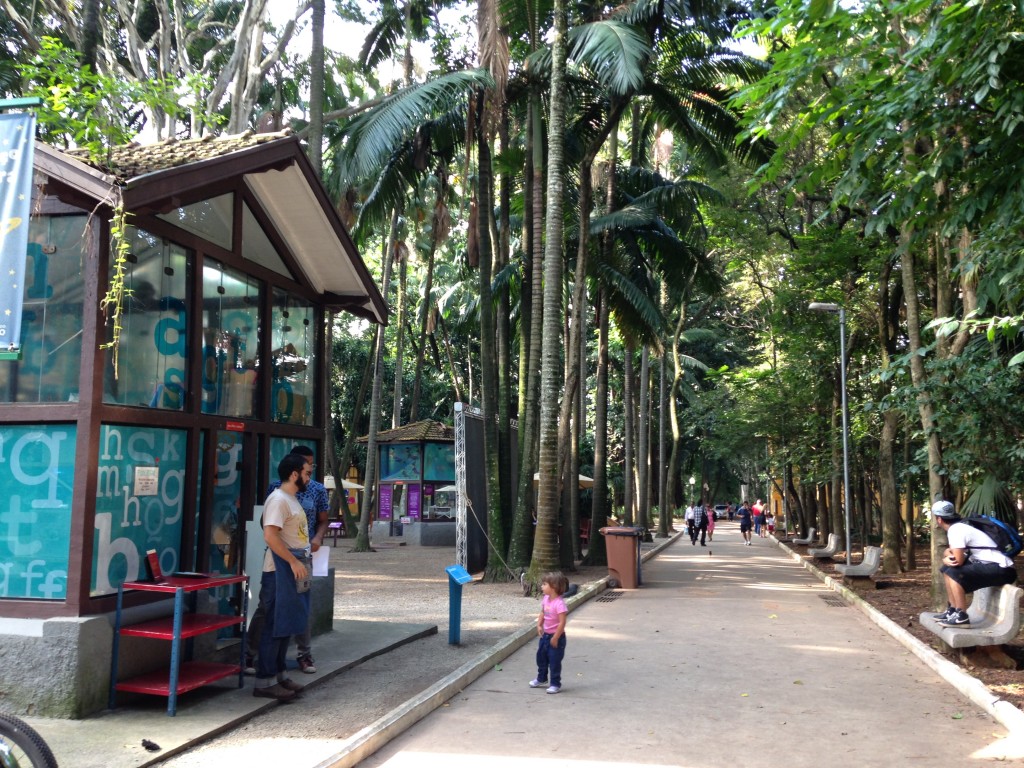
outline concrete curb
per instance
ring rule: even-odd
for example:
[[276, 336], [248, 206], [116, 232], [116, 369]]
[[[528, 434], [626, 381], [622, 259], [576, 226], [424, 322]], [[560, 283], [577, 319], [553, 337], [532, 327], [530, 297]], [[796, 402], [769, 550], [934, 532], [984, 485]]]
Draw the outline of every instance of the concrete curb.
[[[318, 764], [315, 768], [351, 768], [371, 755], [457, 694], [474, 681], [536, 637], [536, 626], [532, 623], [492, 646], [417, 696], [411, 699], [352, 736], [342, 750]], [[583, 586], [579, 592], [567, 602], [570, 612], [605, 590], [610, 577], [606, 576]], [[657, 540], [655, 546], [642, 553], [641, 561], [646, 562], [677, 540], [684, 532], [676, 531], [669, 538]]]
[[776, 539], [778, 546], [831, 589], [839, 594], [849, 603], [858, 608], [870, 619], [962, 694], [999, 722], [1015, 737], [1024, 737], [1024, 713], [1013, 704], [998, 697], [982, 682], [909, 633], [875, 608], [854, 591], [842, 585], [839, 581], [825, 573], [782, 542]]

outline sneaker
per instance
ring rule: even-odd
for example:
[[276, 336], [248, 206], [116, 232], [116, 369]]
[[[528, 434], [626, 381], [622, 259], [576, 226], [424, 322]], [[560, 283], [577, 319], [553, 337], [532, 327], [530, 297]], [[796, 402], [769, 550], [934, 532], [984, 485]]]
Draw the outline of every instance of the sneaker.
[[947, 606], [946, 610], [940, 613], [931, 614], [931, 618], [936, 621], [941, 622], [949, 618], [950, 616], [955, 610], [952, 606]]
[[550, 685], [546, 690], [546, 694], [556, 694], [560, 692], [560, 686]]
[[287, 689], [279, 683], [266, 687], [254, 688], [253, 693], [254, 697], [259, 697], [275, 699], [281, 702], [286, 702], [294, 700], [297, 695], [296, 692]]
[[940, 621], [940, 625], [948, 627], [970, 625], [970, 620], [968, 615], [965, 610], [953, 609], [947, 618]]
[[297, 657], [297, 662], [301, 672], [308, 674], [313, 674], [318, 672], [311, 654], [304, 654]]
[[531, 688], [537, 688], [545, 686], [547, 683], [547, 681], [542, 681], [538, 679], [534, 679], [530, 681], [529, 686]]
[[255, 661], [255, 657], [247, 653], [245, 657], [245, 662], [243, 672], [247, 675], [256, 675]]

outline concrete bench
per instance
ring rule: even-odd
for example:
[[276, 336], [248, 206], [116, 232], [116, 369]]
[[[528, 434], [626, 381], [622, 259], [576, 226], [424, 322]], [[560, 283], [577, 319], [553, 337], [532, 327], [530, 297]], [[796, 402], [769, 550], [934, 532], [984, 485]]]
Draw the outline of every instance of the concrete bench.
[[881, 547], [869, 546], [864, 549], [862, 561], [856, 565], [850, 565], [842, 564], [836, 565], [836, 571], [842, 575], [844, 583], [854, 587], [865, 586], [877, 587], [877, 586], [871, 577], [879, 570], [881, 562]]
[[970, 621], [968, 626], [944, 627], [933, 618], [933, 612], [922, 613], [919, 618], [921, 625], [938, 636], [951, 648], [964, 648], [976, 646], [992, 646], [1005, 644], [1016, 638], [1021, 628], [1020, 598], [1024, 591], [1013, 584], [997, 587], [987, 587], [974, 592], [971, 604], [967, 610]]
[[809, 545], [817, 542], [817, 529], [812, 527], [809, 530], [807, 538], [795, 538], [791, 539], [791, 543], [797, 545]]
[[830, 533], [825, 548], [814, 548], [808, 549], [808, 554], [812, 557], [819, 559], [830, 559], [838, 552], [839, 546], [839, 539], [836, 533]]

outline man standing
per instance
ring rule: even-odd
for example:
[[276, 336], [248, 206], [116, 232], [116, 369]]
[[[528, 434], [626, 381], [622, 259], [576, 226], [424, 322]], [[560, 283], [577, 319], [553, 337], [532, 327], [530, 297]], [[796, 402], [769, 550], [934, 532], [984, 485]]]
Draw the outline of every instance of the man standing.
[[764, 527], [765, 521], [764, 506], [761, 499], [757, 499], [751, 509], [754, 527], [754, 531], [758, 536], [762, 536], [762, 532]]
[[931, 512], [937, 526], [946, 532], [949, 546], [944, 552], [940, 569], [944, 577], [948, 603], [946, 611], [932, 616], [944, 626], [961, 626], [969, 624], [966, 595], [982, 588], [1013, 583], [1017, 577], [1013, 561], [999, 550], [994, 540], [986, 533], [963, 521], [955, 511], [953, 504], [947, 501], [938, 501], [933, 504]]
[[691, 543], [695, 543], [696, 540], [694, 522], [694, 513], [697, 505], [692, 504], [687, 507], [685, 514], [685, 523], [687, 528], [687, 532], [691, 539]]
[[737, 513], [737, 518], [740, 524], [740, 531], [746, 546], [751, 546], [752, 513], [748, 505], [747, 501], [743, 501]]
[[[296, 498], [306, 514], [308, 536], [312, 552], [318, 551], [322, 544], [329, 522], [329, 502], [326, 487], [311, 477], [315, 470], [313, 450], [307, 446], [295, 445], [290, 453], [301, 457], [309, 471], [308, 482], [303, 490], [296, 494]], [[301, 672], [312, 674], [317, 671], [311, 652], [311, 626], [312, 614], [305, 630], [296, 634], [297, 662]], [[265, 609], [261, 599], [249, 628], [247, 669], [254, 668], [253, 660], [259, 647], [260, 635], [265, 613]], [[276, 479], [267, 489], [267, 498], [283, 483]]]
[[701, 547], [706, 546], [706, 537], [708, 526], [708, 518], [709, 512], [706, 506], [702, 503], [698, 503], [694, 508], [693, 523], [693, 529], [691, 535], [691, 540], [694, 546], [699, 532]]
[[311, 472], [303, 457], [296, 454], [289, 454], [279, 463], [278, 472], [281, 484], [266, 500], [262, 519], [264, 538], [268, 548], [265, 554], [261, 584], [260, 600], [265, 609], [264, 624], [260, 638], [254, 695], [284, 702], [293, 700], [304, 687], [288, 678], [286, 673], [287, 651], [291, 635], [302, 632], [309, 622], [309, 591], [299, 592], [299, 585], [310, 576], [304, 563], [310, 550], [306, 515], [295, 495], [306, 488]]

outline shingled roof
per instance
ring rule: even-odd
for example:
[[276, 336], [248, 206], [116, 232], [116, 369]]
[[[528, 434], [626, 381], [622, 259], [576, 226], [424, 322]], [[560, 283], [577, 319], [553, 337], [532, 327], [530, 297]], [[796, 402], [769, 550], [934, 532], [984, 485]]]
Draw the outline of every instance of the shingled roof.
[[91, 159], [81, 150], [63, 151], [37, 142], [33, 165], [46, 179], [46, 192], [77, 207], [92, 210], [95, 202], [111, 207], [122, 206], [127, 213], [145, 216], [160, 215], [232, 190], [246, 191], [269, 220], [269, 225], [279, 235], [293, 278], [313, 289], [331, 310], [344, 310], [381, 324], [387, 323], [388, 309], [370, 273], [304, 151], [299, 138], [289, 131], [263, 134], [250, 133], [190, 140], [170, 140], [147, 145], [132, 144], [109, 148], [102, 159]]
[[88, 151], [83, 149], [65, 150], [67, 154], [94, 168], [115, 178], [119, 184], [125, 184], [128, 180], [161, 171], [230, 154], [291, 136], [291, 129], [273, 133], [254, 133], [250, 131], [241, 134], [220, 136], [208, 135], [198, 139], [179, 140], [174, 138], [150, 144], [133, 143], [109, 148], [103, 158], [90, 158]]
[[[377, 443], [400, 443], [432, 441], [450, 442], [454, 441], [454, 428], [437, 421], [426, 420], [379, 432], [377, 436]], [[359, 437], [358, 442], [364, 443], [368, 441], [368, 436]]]

